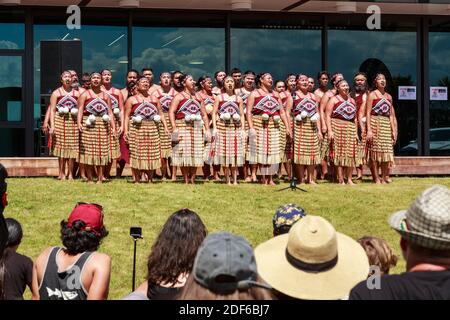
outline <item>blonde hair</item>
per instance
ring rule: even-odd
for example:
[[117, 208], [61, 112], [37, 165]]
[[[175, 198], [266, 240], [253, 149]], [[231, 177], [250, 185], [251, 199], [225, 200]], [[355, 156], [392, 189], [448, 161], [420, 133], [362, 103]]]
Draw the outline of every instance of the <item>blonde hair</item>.
[[389, 274], [390, 268], [396, 266], [398, 258], [389, 246], [387, 242], [383, 239], [371, 236], [364, 236], [358, 240], [358, 241], [364, 249], [369, 259], [369, 262], [371, 266], [373, 265], [378, 266], [383, 274]]

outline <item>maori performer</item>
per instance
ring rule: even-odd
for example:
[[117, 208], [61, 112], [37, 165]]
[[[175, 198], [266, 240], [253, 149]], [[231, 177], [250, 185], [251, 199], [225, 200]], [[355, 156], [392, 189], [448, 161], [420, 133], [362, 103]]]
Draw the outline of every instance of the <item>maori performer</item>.
[[328, 90], [329, 76], [329, 75], [327, 71], [320, 71], [318, 74], [317, 78], [319, 86], [314, 92], [314, 93], [319, 100], [319, 101]]
[[354, 99], [349, 96], [349, 86], [346, 80], [342, 79], [336, 83], [337, 94], [328, 101], [326, 108], [326, 118], [328, 139], [331, 143], [329, 156], [334, 165], [337, 169], [337, 174], [338, 182], [343, 185], [345, 184], [344, 174], [349, 185], [353, 185], [352, 178], [353, 168], [361, 164], [360, 154], [358, 148], [357, 123], [357, 108]]
[[309, 91], [309, 81], [307, 75], [298, 75], [299, 90], [295, 92], [295, 97], [292, 108], [287, 108], [287, 114], [292, 116], [293, 120], [293, 136], [294, 150], [293, 159], [296, 169], [298, 179], [300, 183], [303, 183], [305, 178], [305, 168], [307, 171], [307, 183], [315, 184], [314, 167], [319, 164], [321, 160], [320, 156], [319, 143], [322, 139], [321, 126], [317, 98], [314, 94]]
[[[202, 106], [205, 110], [208, 116], [209, 121], [207, 126], [210, 128], [212, 127], [212, 113], [214, 106], [214, 98], [212, 94], [212, 89], [213, 85], [210, 76], [204, 75], [198, 79], [197, 83], [197, 87], [199, 91], [196, 94], [196, 99], [201, 102]], [[203, 171], [203, 175], [205, 180], [209, 180], [211, 172], [210, 166], [212, 163], [212, 158], [214, 151], [214, 143], [210, 142], [206, 142], [205, 147], [205, 162], [202, 169]], [[215, 181], [220, 181], [220, 165], [213, 165], [213, 177]]]
[[[284, 166], [289, 178], [291, 178], [291, 171], [290, 160], [292, 156], [292, 152], [291, 147], [292, 147], [290, 139], [287, 139], [286, 130], [284, 123], [280, 122], [280, 142], [281, 162]], [[290, 91], [286, 90], [287, 86], [286, 83], [280, 80], [276, 82], [275, 90], [279, 93], [282, 104], [285, 111], [288, 109], [292, 109], [293, 100]], [[278, 174], [280, 178], [282, 177], [281, 173], [282, 169], [281, 164], [279, 169]], [[286, 113], [288, 120], [289, 118], [288, 113]], [[292, 122], [289, 123], [292, 129]]]
[[215, 143], [213, 162], [216, 165], [222, 166], [225, 174], [227, 184], [231, 186], [230, 169], [234, 185], [237, 185], [237, 168], [243, 166], [245, 159], [245, 150], [244, 119], [243, 100], [234, 91], [235, 82], [232, 76], [227, 76], [224, 80], [224, 88], [225, 92], [215, 98], [214, 109], [212, 114], [213, 122], [213, 135], [215, 138], [214, 145]]
[[[205, 110], [201, 106], [201, 102], [195, 96], [195, 82], [192, 76], [183, 74], [180, 78], [180, 83], [184, 86], [184, 90], [175, 96], [171, 104], [169, 111], [169, 118], [173, 129], [172, 138], [173, 143], [172, 158], [174, 166], [179, 166], [182, 172], [185, 184], [195, 183], [197, 168], [203, 166], [204, 162], [204, 140], [203, 129], [209, 135], [208, 117]], [[208, 140], [212, 137], [207, 137]]]
[[141, 72], [142, 76], [144, 76], [149, 80], [150, 86], [149, 91], [149, 95], [151, 95], [158, 89], [160, 89], [160, 86], [154, 83], [154, 73], [152, 68], [143, 68]]
[[[390, 183], [389, 174], [390, 167], [394, 162], [393, 146], [397, 140], [397, 123], [391, 95], [385, 91], [387, 84], [386, 77], [382, 74], [378, 74], [374, 81], [374, 90], [369, 95], [367, 101], [366, 115], [367, 133], [367, 157], [369, 165], [372, 167], [373, 179], [375, 183]], [[379, 169], [381, 166], [381, 177], [379, 177]]]
[[111, 100], [108, 94], [101, 90], [101, 74], [94, 71], [91, 75], [91, 89], [85, 91], [78, 99], [78, 128], [81, 133], [79, 162], [84, 165], [88, 182], [92, 183], [93, 167], [96, 166], [98, 179], [97, 183], [101, 183], [105, 180], [104, 173], [105, 166], [110, 162], [110, 138], [111, 132], [116, 136], [116, 130], [114, 116], [111, 107]]
[[[248, 159], [252, 167], [252, 180], [256, 182], [256, 172], [258, 163], [261, 167], [262, 179], [263, 184], [275, 185], [273, 181], [273, 173], [278, 172], [276, 166], [281, 162], [280, 145], [280, 121], [283, 121], [286, 127], [286, 133], [290, 139], [291, 133], [290, 126], [288, 121], [278, 93], [272, 90], [273, 82], [272, 77], [270, 73], [262, 73], [256, 82], [259, 88], [253, 91], [250, 95], [247, 102], [247, 120], [249, 124], [249, 152]], [[268, 174], [269, 180], [265, 179]]]
[[219, 95], [222, 93], [223, 85], [223, 81], [226, 75], [226, 72], [221, 70], [220, 71], [216, 71], [214, 77], [216, 82], [216, 86], [212, 89], [212, 94], [215, 96]]
[[174, 97], [177, 93], [175, 89], [171, 85], [172, 79], [172, 75], [168, 72], [163, 72], [160, 76], [160, 88], [154, 91], [153, 95], [158, 99], [164, 116], [164, 119], [168, 128], [169, 134], [167, 134], [164, 127], [161, 121], [158, 126], [160, 138], [161, 150], [161, 169], [162, 179], [164, 180], [171, 177], [171, 172], [173, 172], [173, 167], [169, 168], [169, 161], [172, 152], [171, 141], [170, 133], [172, 130], [168, 114], [171, 103]]
[[73, 180], [74, 165], [79, 155], [79, 134], [77, 124], [77, 116], [78, 112], [77, 101], [79, 97], [79, 92], [72, 87], [72, 78], [70, 72], [64, 71], [61, 75], [61, 86], [53, 92], [50, 98], [50, 132], [53, 142], [53, 155], [58, 157], [59, 170], [58, 179], [62, 180], [66, 180], [66, 162], [68, 167], [68, 179]]
[[124, 117], [125, 125], [124, 131], [125, 138], [130, 147], [130, 163], [133, 173], [133, 182], [140, 182], [142, 176], [143, 182], [152, 182], [153, 177], [155, 170], [161, 167], [161, 149], [158, 123], [162, 123], [165, 134], [169, 134], [163, 113], [158, 99], [153, 95], [149, 94], [150, 83], [147, 77], [141, 76], [137, 82], [137, 87], [138, 93], [127, 100], [125, 107], [125, 113]]
[[118, 160], [120, 156], [120, 148], [119, 137], [123, 131], [123, 120], [124, 108], [123, 97], [119, 89], [112, 87], [112, 73], [109, 69], [105, 69], [101, 71], [102, 81], [102, 88], [105, 93], [107, 93], [110, 98], [111, 102], [111, 107], [114, 117], [115, 127], [117, 130], [117, 134], [113, 133], [111, 126], [110, 141], [110, 158], [111, 162], [107, 166], [104, 174], [107, 179], [110, 178], [110, 174], [111, 168], [113, 161], [116, 161], [116, 168], [120, 168], [120, 165], [118, 164]]

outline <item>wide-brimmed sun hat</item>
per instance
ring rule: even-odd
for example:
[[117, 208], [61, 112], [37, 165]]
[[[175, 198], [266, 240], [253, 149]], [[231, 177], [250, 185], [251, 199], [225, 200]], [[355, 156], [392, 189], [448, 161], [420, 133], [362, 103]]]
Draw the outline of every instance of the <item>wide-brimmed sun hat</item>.
[[446, 250], [450, 249], [450, 189], [441, 185], [434, 185], [423, 192], [411, 205], [407, 210], [403, 210], [395, 213], [389, 218], [389, 224], [394, 229], [405, 239], [410, 242], [423, 247], [438, 250]]
[[367, 278], [369, 271], [369, 263], [366, 253], [359, 243], [347, 236], [335, 231], [334, 227], [325, 219], [317, 216], [307, 215], [294, 224], [288, 234], [277, 236], [259, 245], [255, 250], [255, 256], [258, 268], [258, 272], [262, 279], [276, 290], [286, 295], [300, 299], [318, 300], [327, 299], [342, 299], [348, 297], [350, 290], [359, 282]]

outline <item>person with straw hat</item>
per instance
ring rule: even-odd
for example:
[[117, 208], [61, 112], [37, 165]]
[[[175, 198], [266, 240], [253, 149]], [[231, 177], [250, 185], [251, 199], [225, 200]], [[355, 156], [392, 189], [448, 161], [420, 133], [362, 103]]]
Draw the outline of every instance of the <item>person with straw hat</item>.
[[389, 225], [401, 235], [400, 245], [403, 256], [406, 261], [406, 272], [399, 275], [384, 276], [380, 278], [378, 286], [368, 286], [366, 282], [362, 282], [353, 288], [350, 295], [351, 300], [428, 300], [432, 299], [445, 300], [450, 300], [450, 188], [440, 185], [434, 185], [423, 192], [412, 204], [408, 209], [394, 213], [389, 219]]
[[255, 255], [259, 276], [273, 288], [279, 298], [292, 298], [310, 300], [327, 300], [346, 299], [354, 285], [367, 278], [369, 267], [368, 259], [364, 250], [357, 242], [350, 237], [336, 231], [332, 225], [322, 217], [307, 215], [293, 225], [289, 233], [277, 236], [257, 246], [255, 250]]

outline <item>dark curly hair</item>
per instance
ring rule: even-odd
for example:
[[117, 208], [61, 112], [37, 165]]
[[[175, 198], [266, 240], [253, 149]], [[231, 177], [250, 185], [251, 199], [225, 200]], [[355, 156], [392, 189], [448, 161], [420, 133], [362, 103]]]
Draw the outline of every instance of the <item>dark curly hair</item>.
[[179, 276], [184, 273], [190, 273], [193, 267], [197, 251], [207, 234], [206, 228], [198, 214], [191, 210], [187, 209], [182, 209], [172, 214], [167, 220], [152, 247], [147, 263], [148, 271], [147, 278], [149, 283], [157, 284], [164, 283], [175, 285]]
[[103, 238], [107, 236], [108, 232], [103, 225], [99, 231], [99, 233], [97, 236], [94, 232], [82, 230], [85, 226], [84, 222], [79, 220], [72, 223], [72, 227], [68, 227], [68, 223], [64, 219], [61, 223], [61, 238], [62, 242], [65, 247], [68, 254], [73, 255], [87, 251], [96, 251], [100, 245]]

